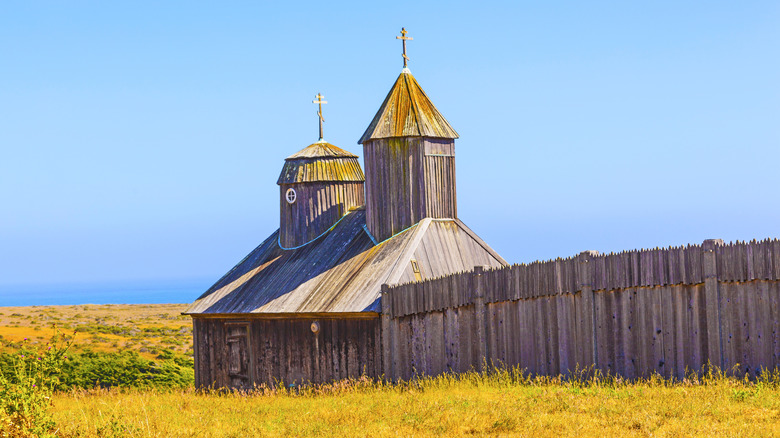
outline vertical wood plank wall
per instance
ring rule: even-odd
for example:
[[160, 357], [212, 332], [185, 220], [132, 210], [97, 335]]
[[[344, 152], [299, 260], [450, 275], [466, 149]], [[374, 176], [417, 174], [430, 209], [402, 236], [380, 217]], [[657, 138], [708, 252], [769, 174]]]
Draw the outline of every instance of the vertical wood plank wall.
[[681, 378], [687, 370], [700, 370], [709, 362], [729, 371], [739, 363], [738, 371], [754, 375], [764, 368], [780, 367], [780, 240], [772, 240], [725, 244], [710, 240], [701, 245], [600, 255], [587, 252], [576, 257], [493, 269], [480, 269], [422, 282], [390, 287], [383, 291], [383, 310], [391, 314], [383, 336], [390, 347], [387, 375], [395, 379], [479, 369], [484, 364], [520, 366], [535, 374], [556, 375], [594, 364], [599, 369], [631, 378], [655, 373]]
[[[363, 182], [309, 182], [280, 185], [280, 239], [282, 246], [289, 248], [304, 244], [319, 236], [340, 219], [351, 208], [364, 205], [364, 191]], [[290, 205], [285, 199], [286, 191], [292, 187], [296, 192], [296, 201]]]
[[[225, 318], [193, 318], [193, 333], [195, 349], [195, 384], [200, 387], [223, 387], [250, 388], [255, 384], [275, 385], [280, 382], [286, 384], [316, 383], [363, 376], [382, 376], [382, 368], [380, 320], [376, 317], [357, 319], [255, 319]], [[242, 360], [248, 360], [248, 374], [242, 383], [231, 369], [231, 346], [227, 341], [232, 327], [240, 326], [242, 322], [248, 327], [246, 344], [249, 350], [239, 355]], [[319, 332], [315, 334], [311, 329], [311, 324], [316, 321], [319, 325]]]
[[[589, 366], [631, 378], [655, 373], [681, 378], [687, 370], [698, 371], [709, 362], [722, 368], [755, 375], [763, 368], [780, 367], [780, 239], [726, 244], [714, 240], [678, 248], [632, 251], [607, 255], [585, 252], [576, 257], [493, 269], [480, 268], [422, 282], [382, 288], [382, 318], [295, 318], [285, 319], [193, 317], [195, 379], [197, 386], [248, 387], [257, 384], [320, 382], [364, 376], [403, 379], [446, 372], [463, 372], [487, 365], [518, 366], [534, 374], [558, 375]], [[312, 333], [311, 322], [319, 322], [319, 333]]]
[[454, 140], [419, 137], [404, 137], [381, 139], [368, 141], [363, 145], [366, 180], [366, 205], [367, 225], [372, 234], [379, 240], [384, 240], [427, 217], [440, 218], [457, 218]]

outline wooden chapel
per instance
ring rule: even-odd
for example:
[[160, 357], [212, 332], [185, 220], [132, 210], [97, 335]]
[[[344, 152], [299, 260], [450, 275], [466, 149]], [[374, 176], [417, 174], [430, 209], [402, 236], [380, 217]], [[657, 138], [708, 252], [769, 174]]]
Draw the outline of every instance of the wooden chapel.
[[184, 313], [192, 317], [196, 386], [248, 388], [261, 384], [323, 382], [364, 375], [377, 378], [384, 374], [382, 357], [381, 286], [424, 280], [471, 269], [475, 266], [507, 266], [506, 262], [457, 217], [454, 140], [459, 136], [433, 104], [407, 67], [406, 30], [402, 30], [404, 67], [361, 139], [366, 173], [361, 169], [357, 156], [325, 141], [322, 134], [322, 96], [318, 94], [314, 103], [319, 104], [320, 140], [286, 158], [277, 183], [280, 187], [280, 227], [204, 293]]

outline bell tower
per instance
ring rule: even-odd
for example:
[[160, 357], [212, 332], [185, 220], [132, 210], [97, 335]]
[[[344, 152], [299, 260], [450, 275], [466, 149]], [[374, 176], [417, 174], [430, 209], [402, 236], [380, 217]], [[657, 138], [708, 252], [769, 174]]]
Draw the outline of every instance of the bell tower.
[[436, 108], [408, 69], [406, 51], [407, 31], [402, 28], [402, 35], [396, 38], [402, 40], [404, 68], [358, 143], [363, 145], [366, 176], [365, 190], [366, 200], [366, 218], [368, 230], [379, 241], [389, 238], [427, 217], [438, 218], [457, 218], [454, 139], [458, 138], [458, 134]]

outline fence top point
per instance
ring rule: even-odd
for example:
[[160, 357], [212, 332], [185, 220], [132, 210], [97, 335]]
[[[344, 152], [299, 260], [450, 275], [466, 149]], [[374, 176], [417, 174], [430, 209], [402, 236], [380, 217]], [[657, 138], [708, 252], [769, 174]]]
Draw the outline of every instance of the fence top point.
[[724, 241], [721, 239], [705, 239], [702, 245], [703, 248], [713, 247], [716, 246], [720, 246], [724, 245]]

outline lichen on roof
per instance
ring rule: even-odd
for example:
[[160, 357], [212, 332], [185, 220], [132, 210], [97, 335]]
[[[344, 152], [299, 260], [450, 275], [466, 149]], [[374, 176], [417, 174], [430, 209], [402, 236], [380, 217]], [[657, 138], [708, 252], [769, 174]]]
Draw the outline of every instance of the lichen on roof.
[[286, 158], [283, 168], [276, 184], [285, 184], [309, 182], [336, 181], [341, 182], [363, 182], [365, 178], [357, 156], [327, 142], [319, 141]]
[[310, 145], [296, 153], [286, 158], [286, 160], [292, 160], [305, 158], [338, 157], [346, 157], [357, 158], [357, 155], [351, 153], [334, 145], [324, 141], [319, 141]]
[[459, 137], [457, 133], [430, 100], [408, 69], [404, 69], [401, 73], [370, 124], [358, 142], [362, 144], [369, 140], [393, 137], [420, 136], [425, 137], [455, 139]]

